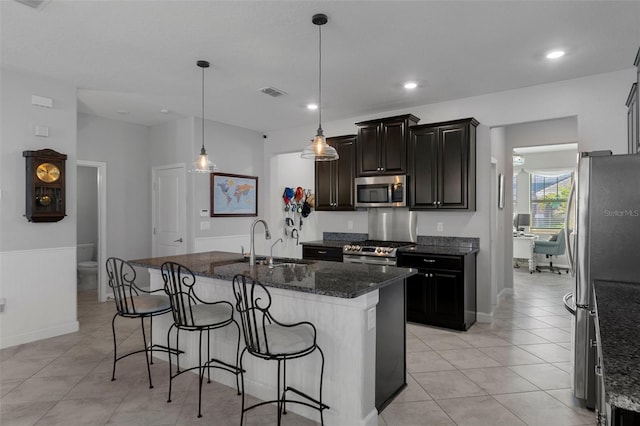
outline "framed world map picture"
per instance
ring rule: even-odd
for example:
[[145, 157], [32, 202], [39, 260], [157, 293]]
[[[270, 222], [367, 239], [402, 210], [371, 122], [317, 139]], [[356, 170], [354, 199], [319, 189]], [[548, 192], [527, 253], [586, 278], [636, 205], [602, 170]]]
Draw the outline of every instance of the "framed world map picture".
[[211, 180], [210, 197], [211, 206], [210, 211], [210, 217], [228, 217], [251, 216], [257, 216], [258, 194], [258, 177], [232, 174], [218, 173], [213, 173], [209, 176]]

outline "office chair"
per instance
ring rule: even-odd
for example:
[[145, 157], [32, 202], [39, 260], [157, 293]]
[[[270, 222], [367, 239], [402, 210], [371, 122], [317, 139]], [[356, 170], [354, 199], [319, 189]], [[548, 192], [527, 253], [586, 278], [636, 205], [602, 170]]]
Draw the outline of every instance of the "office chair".
[[[552, 260], [552, 256], [556, 256], [564, 254], [565, 250], [565, 232], [563, 228], [555, 237], [550, 240], [544, 241], [534, 241], [534, 253], [543, 254], [549, 259], [549, 271], [560, 274], [559, 268], [553, 266]], [[543, 267], [539, 266], [536, 266], [536, 269], [539, 273]]]

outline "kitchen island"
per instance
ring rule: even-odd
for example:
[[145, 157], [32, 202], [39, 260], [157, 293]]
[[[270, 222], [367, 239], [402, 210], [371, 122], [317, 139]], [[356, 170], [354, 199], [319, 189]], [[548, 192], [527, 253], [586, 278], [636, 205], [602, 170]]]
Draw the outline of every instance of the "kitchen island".
[[[197, 293], [205, 300], [226, 300], [235, 305], [231, 282], [236, 273], [248, 275], [268, 287], [273, 300], [271, 311], [275, 318], [283, 322], [311, 321], [316, 327], [318, 343], [325, 355], [323, 401], [331, 407], [323, 413], [327, 425], [376, 425], [378, 416], [376, 405], [376, 383], [384, 381], [385, 402], [389, 402], [406, 384], [405, 313], [404, 309], [405, 279], [416, 272], [411, 269], [372, 265], [345, 264], [336, 262], [277, 259], [274, 269], [264, 265], [250, 266], [246, 258], [240, 254], [221, 252], [206, 252], [193, 254], [133, 260], [132, 265], [149, 268], [151, 289], [163, 288], [160, 266], [167, 260], [183, 264], [193, 271], [197, 279]], [[245, 388], [247, 393], [261, 399], [273, 399], [276, 386], [276, 364], [248, 356], [245, 359]], [[320, 357], [318, 353], [291, 362], [291, 367], [287, 369], [289, 384], [316, 396], [319, 385]], [[212, 356], [232, 363], [235, 358], [236, 329], [227, 327], [212, 333]], [[197, 365], [197, 337], [180, 333], [180, 349], [186, 351], [181, 360], [182, 365]], [[154, 336], [164, 336], [172, 321], [170, 315], [154, 319]], [[212, 379], [235, 388], [235, 377], [227, 372], [212, 370]], [[318, 412], [303, 406], [289, 405], [290, 410], [318, 422]], [[376, 354], [376, 341], [380, 338], [392, 340], [384, 354]], [[385, 371], [376, 371], [376, 356], [384, 356]]]

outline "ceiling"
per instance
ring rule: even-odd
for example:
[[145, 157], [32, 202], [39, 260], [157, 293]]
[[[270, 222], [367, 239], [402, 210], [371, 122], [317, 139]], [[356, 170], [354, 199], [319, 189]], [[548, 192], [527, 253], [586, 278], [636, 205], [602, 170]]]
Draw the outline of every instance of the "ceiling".
[[[319, 114], [304, 107], [318, 98], [318, 28], [310, 22], [313, 13], [327, 13], [329, 21], [322, 29], [323, 121], [373, 114], [454, 99], [631, 68], [640, 42], [640, 1], [211, 1], [115, 1], [111, 0], [75, 1], [47, 0], [36, 9], [11, 0], [1, 0], [0, 5], [2, 67], [37, 74], [74, 84], [78, 89], [78, 110], [97, 115], [150, 126], [185, 116], [201, 116], [201, 70], [196, 65], [197, 59], [209, 60], [213, 66], [206, 71], [206, 115], [208, 119], [265, 132], [282, 128], [315, 125]], [[563, 48], [567, 53], [561, 60], [548, 61], [543, 54], [554, 48]], [[287, 93], [277, 99], [263, 94], [259, 90], [270, 85]], [[418, 88], [408, 92], [401, 85], [408, 80], [418, 81]]]

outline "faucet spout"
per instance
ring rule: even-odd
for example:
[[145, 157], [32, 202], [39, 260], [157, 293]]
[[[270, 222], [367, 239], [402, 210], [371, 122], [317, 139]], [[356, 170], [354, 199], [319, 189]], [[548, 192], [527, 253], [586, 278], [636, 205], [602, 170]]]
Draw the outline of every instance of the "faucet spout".
[[284, 242], [282, 238], [278, 238], [271, 246], [270, 251], [270, 255], [268, 263], [269, 267], [272, 268], [274, 267], [273, 260], [273, 249], [275, 245], [279, 242]]
[[250, 264], [251, 266], [255, 265], [255, 228], [258, 223], [262, 223], [265, 229], [265, 239], [269, 240], [271, 237], [267, 223], [261, 219], [257, 219], [252, 222], [251, 228], [250, 251]]

